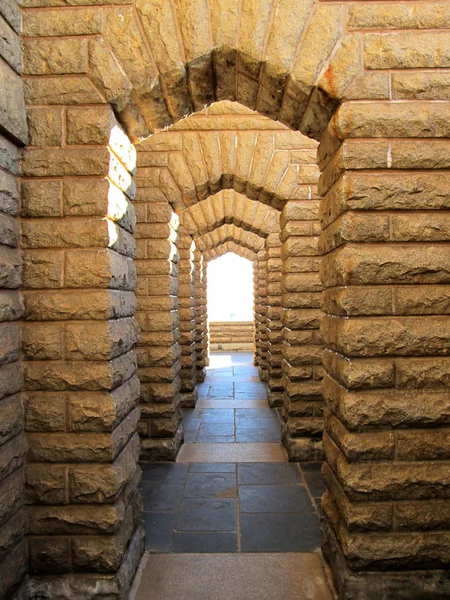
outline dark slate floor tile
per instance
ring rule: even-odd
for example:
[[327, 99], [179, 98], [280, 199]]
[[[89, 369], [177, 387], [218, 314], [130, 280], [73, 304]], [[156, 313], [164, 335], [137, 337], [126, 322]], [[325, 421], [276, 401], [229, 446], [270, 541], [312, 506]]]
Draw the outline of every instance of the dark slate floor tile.
[[307, 491], [303, 486], [295, 485], [266, 485], [246, 486], [240, 485], [238, 489], [240, 510], [243, 513], [286, 513], [313, 512], [314, 509]]
[[197, 472], [220, 473], [235, 473], [236, 469], [236, 463], [192, 463], [190, 466], [190, 472]]
[[194, 473], [190, 472], [188, 476], [183, 495], [185, 497], [201, 497], [228, 498], [236, 496], [236, 477], [234, 473]]
[[267, 389], [264, 383], [253, 382], [235, 381], [235, 387], [236, 391], [245, 392], [245, 391], [256, 392], [264, 391]]
[[228, 498], [223, 499], [201, 498], [185, 498], [182, 501], [176, 525], [176, 531], [236, 531], [236, 500]]
[[237, 536], [235, 533], [221, 532], [174, 532], [172, 540], [171, 551], [177, 553], [228, 553], [237, 551]]
[[180, 503], [183, 486], [179, 484], [148, 483], [141, 486], [140, 490], [143, 498], [144, 511], [151, 512], [176, 512]]
[[278, 418], [275, 410], [268, 408], [257, 408], [251, 409], [236, 409], [236, 419], [251, 418], [265, 418], [276, 419]]
[[201, 418], [203, 410], [199, 409], [194, 409], [184, 408], [182, 409], [183, 419], [190, 418]]
[[267, 398], [267, 392], [261, 393], [239, 392], [235, 392], [234, 397], [237, 400], [266, 400]]
[[145, 548], [150, 551], [157, 552], [168, 552], [170, 547], [170, 542], [173, 530], [175, 526], [176, 518], [176, 514], [144, 513], [145, 534]]
[[272, 443], [279, 442], [281, 438], [281, 433], [279, 430], [278, 433], [266, 430], [240, 429], [236, 429], [236, 442], [248, 443], [261, 442]]
[[254, 366], [248, 365], [243, 365], [241, 366], [237, 365], [233, 367], [234, 371], [234, 374], [238, 375], [239, 374], [250, 374], [256, 376], [258, 376], [258, 368]]
[[196, 429], [194, 430], [192, 430], [184, 431], [184, 442], [186, 443], [190, 443], [194, 442], [197, 435], [198, 430]]
[[321, 546], [319, 519], [316, 514], [310, 513], [302, 514], [240, 514], [241, 552], [310, 552]]
[[234, 435], [234, 422], [228, 423], [223, 422], [203, 423], [200, 425], [199, 434], [202, 435]]
[[183, 424], [184, 430], [185, 432], [190, 431], [196, 431], [199, 427], [201, 423], [201, 419], [199, 418], [183, 418], [182, 422]]
[[207, 397], [210, 398], [214, 398], [218, 399], [223, 398], [223, 399], [228, 398], [233, 398], [233, 390], [231, 389], [217, 389], [213, 386], [210, 390]]
[[202, 423], [234, 423], [234, 409], [218, 409], [205, 409], [203, 415], [202, 419]]
[[281, 433], [281, 426], [278, 419], [257, 418], [252, 418], [247, 416], [245, 417], [236, 417], [236, 428], [240, 430], [249, 430], [270, 431], [276, 433]]
[[172, 484], [179, 483], [184, 483], [188, 469], [188, 465], [183, 464], [158, 462], [160, 463], [145, 463], [141, 464], [142, 470], [142, 484], [145, 484], [149, 482], [156, 482]]
[[314, 498], [319, 498], [323, 495], [326, 490], [326, 486], [321, 473], [319, 472], [310, 472], [305, 474], [306, 483], [311, 493]]
[[301, 474], [297, 464], [287, 463], [242, 463], [238, 465], [238, 485], [254, 485], [269, 484], [288, 485], [301, 483]]
[[320, 473], [322, 468], [323, 462], [313, 461], [309, 461], [311, 462], [303, 462], [299, 464], [301, 468], [304, 473], [309, 472], [318, 472]]
[[205, 399], [207, 396], [210, 389], [210, 382], [204, 382], [206, 383], [198, 384], [197, 386], [198, 398], [201, 399]]

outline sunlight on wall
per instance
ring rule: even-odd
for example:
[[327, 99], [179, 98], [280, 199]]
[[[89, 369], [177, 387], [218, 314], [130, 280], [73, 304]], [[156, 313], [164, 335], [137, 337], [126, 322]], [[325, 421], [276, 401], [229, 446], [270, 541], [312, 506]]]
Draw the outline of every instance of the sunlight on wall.
[[207, 278], [207, 285], [208, 315], [209, 321], [253, 321], [253, 270], [251, 261], [231, 253], [226, 254], [208, 263]]

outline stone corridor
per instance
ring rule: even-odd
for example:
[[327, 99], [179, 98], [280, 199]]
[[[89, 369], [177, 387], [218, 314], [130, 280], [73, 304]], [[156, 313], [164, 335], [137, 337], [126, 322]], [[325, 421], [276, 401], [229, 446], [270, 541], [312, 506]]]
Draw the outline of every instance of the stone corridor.
[[[0, 0], [0, 600], [127, 600], [146, 545], [139, 463], [171, 462], [187, 477], [176, 502], [188, 501], [189, 480], [208, 478], [186, 466], [210, 463], [237, 465], [226, 477], [243, 488], [241, 464], [297, 464], [301, 488], [309, 489], [304, 463], [321, 463], [326, 490], [322, 497], [321, 550], [330, 567], [340, 600], [449, 600], [450, 591], [450, 0]], [[267, 390], [267, 399], [261, 399], [262, 383], [241, 380], [238, 365], [219, 382], [218, 370], [208, 370], [209, 330], [206, 298], [208, 262], [230, 251], [253, 261], [255, 366]], [[223, 564], [238, 572], [241, 564], [270, 585], [277, 581], [277, 553], [262, 553], [256, 568], [244, 552], [230, 552]], [[160, 567], [184, 553], [172, 552], [148, 557], [155, 578]], [[243, 411], [276, 410], [278, 417], [259, 417], [257, 434]], [[238, 544], [240, 522], [255, 518], [240, 509], [233, 533]], [[211, 422], [212, 411], [222, 410], [226, 423]], [[168, 546], [190, 533], [176, 529]], [[186, 575], [193, 587], [205, 580]]]
[[[260, 383], [252, 354], [211, 353], [204, 383], [199, 385], [199, 398], [196, 409], [184, 409], [185, 444], [177, 462], [144, 464], [140, 489], [143, 497], [146, 532], [146, 555], [143, 562], [143, 570], [136, 584], [136, 600], [192, 600], [242, 598], [263, 600], [291, 598], [294, 592], [297, 600], [330, 600], [334, 597], [329, 585], [320, 552], [320, 498], [325, 489], [321, 474], [321, 462], [288, 463], [283, 455], [280, 439], [282, 422], [277, 410], [268, 408], [266, 384]], [[298, 560], [287, 582], [279, 586], [279, 577], [262, 587], [252, 570], [271, 569], [288, 564], [296, 555]], [[191, 588], [188, 576], [182, 578], [175, 591], [173, 583], [182, 569], [207, 568], [200, 579], [203, 584]], [[242, 452], [237, 462], [227, 462], [226, 450], [217, 450], [224, 444], [241, 447]], [[233, 563], [231, 572], [222, 572], [222, 565], [231, 560], [231, 553], [240, 553], [243, 557]], [[153, 566], [156, 559], [164, 570], [164, 578], [160, 573], [155, 586]], [[207, 463], [203, 453], [196, 456], [196, 447], [208, 446]], [[258, 456], [253, 450], [255, 443], [259, 449], [262, 442], [265, 450]], [[269, 566], [262, 555], [268, 553], [272, 562]], [[177, 558], [170, 558], [171, 553], [182, 555]]]

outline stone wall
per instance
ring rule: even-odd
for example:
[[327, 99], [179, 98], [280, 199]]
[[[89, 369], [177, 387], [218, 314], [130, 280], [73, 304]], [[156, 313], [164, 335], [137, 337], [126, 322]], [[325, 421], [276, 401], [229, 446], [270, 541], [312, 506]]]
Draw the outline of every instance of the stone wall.
[[24, 314], [20, 290], [21, 280], [21, 263], [19, 251], [19, 198], [20, 148], [28, 139], [23, 87], [20, 75], [22, 68], [22, 56], [20, 38], [22, 19], [16, 0], [9, 0], [0, 4], [0, 289], [0, 328], [1, 332], [0, 355], [0, 599], [24, 597], [23, 577], [27, 570], [27, 559], [25, 541], [26, 518], [24, 511], [24, 462], [26, 453], [21, 395], [20, 336], [18, 320]]
[[254, 352], [254, 346], [255, 328], [253, 322], [235, 322], [231, 321], [223, 322], [213, 322], [209, 321], [209, 328], [210, 351], [229, 352]]
[[[111, 1], [20, 0], [24, 18], [22, 81], [19, 43], [20, 17], [14, 0], [3, 0], [0, 23], [0, 169], [3, 350], [1, 354], [0, 445], [0, 594], [14, 595], [29, 561], [31, 597], [126, 598], [143, 546], [137, 469], [139, 397], [144, 415], [139, 426], [150, 457], [174, 459], [183, 434], [178, 420], [182, 370], [177, 287], [187, 278], [195, 293], [183, 318], [183, 334], [192, 332], [190, 315], [195, 305], [195, 379], [202, 381], [207, 360], [206, 262], [224, 250], [239, 251], [257, 260], [257, 364], [275, 399], [283, 398], [285, 425], [283, 438], [294, 460], [321, 456], [320, 435], [322, 428], [327, 490], [324, 501], [324, 545], [341, 598], [448, 598], [449, 534], [449, 305], [448, 145], [450, 114], [448, 87], [450, 10], [448, 2], [301, 2], [262, 0], [131, 1], [119, 6]], [[22, 334], [23, 402], [28, 450], [25, 478], [16, 321], [21, 315], [17, 217], [21, 218], [22, 286], [24, 305]], [[186, 213], [196, 245], [191, 267], [178, 271], [177, 222]], [[283, 210], [280, 259], [269, 240], [274, 228], [264, 226]], [[138, 167], [137, 229], [132, 201], [135, 196], [135, 147], [152, 132]], [[142, 331], [139, 354], [142, 394], [136, 372], [135, 283]], [[18, 148], [24, 144], [20, 206], [17, 199]], [[25, 554], [22, 508], [25, 499], [29, 531]], [[318, 254], [320, 261], [323, 318], [319, 311]], [[24, 86], [29, 134], [27, 139], [22, 82]], [[225, 189], [232, 193], [208, 200]]]

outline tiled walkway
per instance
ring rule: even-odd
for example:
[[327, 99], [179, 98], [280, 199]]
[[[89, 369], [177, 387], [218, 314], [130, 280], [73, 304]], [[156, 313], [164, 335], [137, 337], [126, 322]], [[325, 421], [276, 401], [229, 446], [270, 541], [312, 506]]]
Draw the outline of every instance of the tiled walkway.
[[[267, 598], [289, 598], [297, 585], [296, 599], [317, 598], [324, 600], [332, 599], [318, 549], [320, 545], [320, 497], [324, 490], [319, 463], [288, 464], [280, 442], [281, 424], [279, 413], [267, 407], [266, 386], [260, 382], [250, 354], [216, 354], [211, 356], [211, 363], [205, 382], [199, 386], [199, 399], [196, 409], [184, 410], [185, 441], [176, 463], [160, 463], [143, 465], [141, 489], [143, 495], [147, 555], [141, 577], [154, 581], [149, 573], [154, 568], [166, 569], [166, 578], [160, 577], [151, 591], [141, 584], [136, 593], [136, 600], [168, 600], [177, 595], [178, 600], [252, 598], [251, 572], [258, 580], [285, 557], [294, 557], [302, 572], [287, 575], [290, 583], [285, 596], [279, 584], [274, 596], [275, 574], [266, 585]], [[219, 588], [212, 590], [223, 561], [232, 561], [231, 556], [242, 556], [244, 562], [232, 563], [235, 574], [242, 570], [240, 592], [230, 583], [230, 588], [225, 595], [227, 577], [223, 574]], [[205, 568], [205, 574], [184, 587], [174, 586], [173, 578], [193, 561], [200, 571]], [[264, 600], [266, 596], [261, 591], [253, 597]]]

